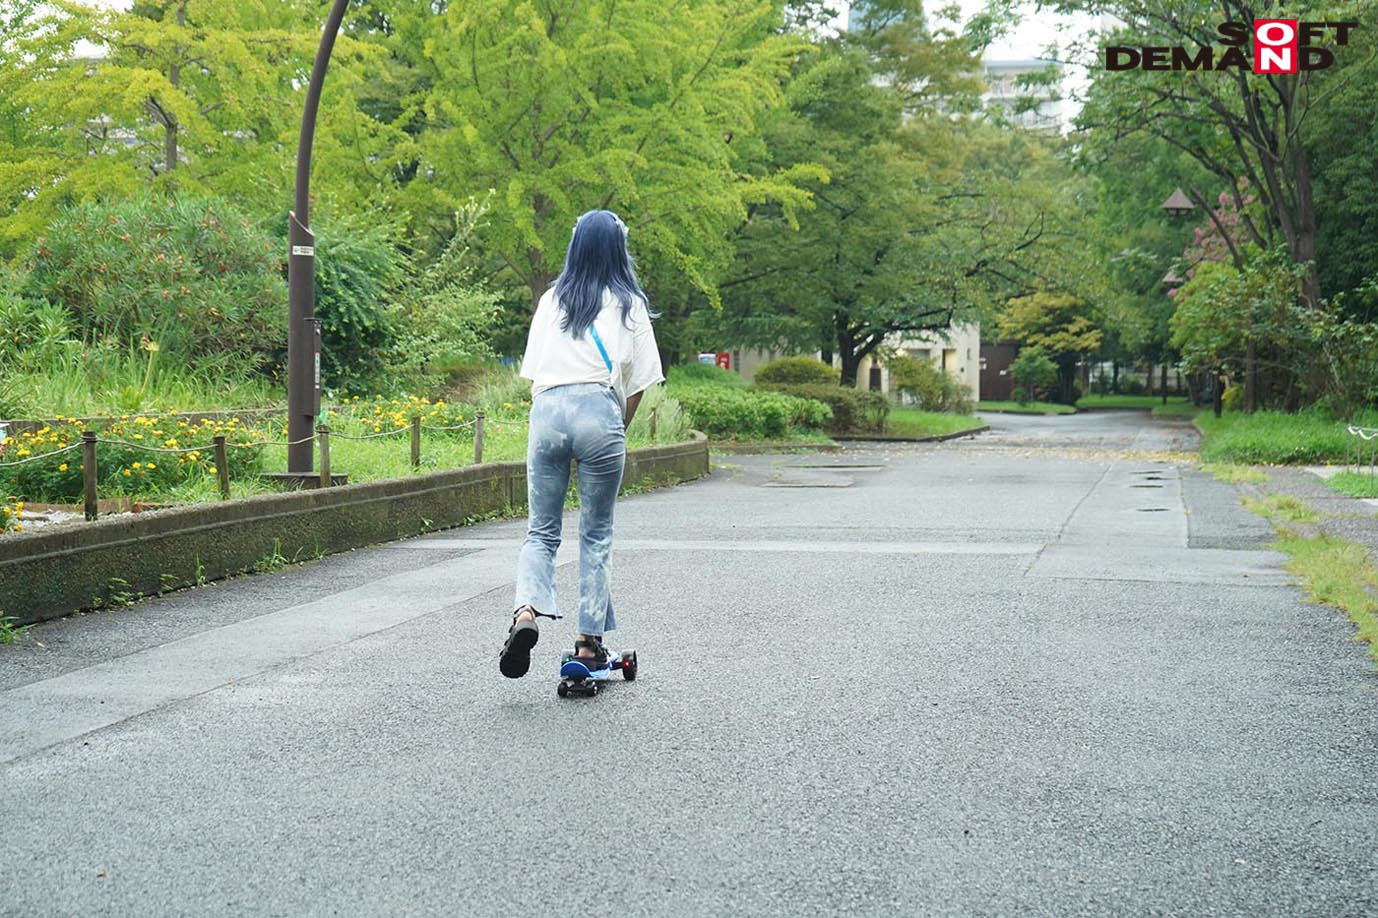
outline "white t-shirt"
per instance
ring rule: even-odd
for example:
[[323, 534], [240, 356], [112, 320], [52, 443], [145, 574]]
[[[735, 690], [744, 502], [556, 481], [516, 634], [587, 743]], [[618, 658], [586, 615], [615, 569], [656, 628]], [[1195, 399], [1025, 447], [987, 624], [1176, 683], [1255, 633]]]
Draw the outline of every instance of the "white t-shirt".
[[638, 299], [633, 304], [625, 325], [622, 319], [621, 303], [610, 290], [605, 289], [602, 308], [594, 323], [614, 367], [610, 373], [590, 332], [586, 330], [579, 340], [560, 328], [563, 317], [552, 288], [544, 293], [539, 302], [532, 322], [520, 375], [532, 380], [532, 396], [554, 386], [578, 383], [600, 383], [613, 385], [623, 400], [664, 379], [652, 324], [645, 303]]

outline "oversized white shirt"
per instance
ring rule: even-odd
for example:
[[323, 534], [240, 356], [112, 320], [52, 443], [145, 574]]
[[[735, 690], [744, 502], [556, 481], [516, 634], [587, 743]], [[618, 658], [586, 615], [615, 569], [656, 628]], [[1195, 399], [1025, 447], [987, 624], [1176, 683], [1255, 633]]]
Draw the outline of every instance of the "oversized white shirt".
[[594, 323], [614, 367], [610, 373], [590, 332], [586, 330], [578, 340], [560, 327], [563, 317], [552, 288], [542, 295], [534, 315], [520, 372], [521, 376], [532, 380], [532, 397], [553, 386], [580, 383], [601, 383], [614, 385], [622, 401], [664, 379], [652, 325], [645, 302], [638, 299], [633, 304], [625, 325], [622, 319], [621, 303], [610, 290], [605, 289], [602, 308]]

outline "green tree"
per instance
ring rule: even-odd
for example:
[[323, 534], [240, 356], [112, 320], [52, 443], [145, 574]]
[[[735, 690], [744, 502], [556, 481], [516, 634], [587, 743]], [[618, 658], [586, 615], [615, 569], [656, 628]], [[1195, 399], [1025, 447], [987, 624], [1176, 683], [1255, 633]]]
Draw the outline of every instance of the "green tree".
[[1010, 300], [997, 320], [1001, 337], [1016, 339], [1027, 345], [1039, 348], [1055, 362], [1058, 370], [1059, 400], [1066, 404], [1076, 404], [1075, 382], [1078, 359], [1097, 350], [1102, 340], [1102, 332], [1097, 326], [1095, 314], [1088, 303], [1072, 295], [1041, 291]]
[[425, 130], [397, 151], [398, 162], [413, 161], [426, 183], [411, 182], [404, 195], [420, 218], [451, 212], [475, 195], [494, 188], [502, 217], [481, 229], [476, 246], [494, 254], [536, 300], [557, 272], [575, 219], [585, 209], [615, 208], [632, 228], [633, 248], [654, 276], [675, 277], [714, 298], [719, 274], [732, 255], [730, 234], [751, 204], [773, 199], [795, 209], [808, 198], [787, 175], [748, 176], [735, 167], [735, 147], [751, 142], [762, 114], [779, 101], [781, 81], [803, 45], [797, 38], [776, 33], [781, 13], [771, 2], [706, 0], [689, 10], [652, 1], [534, 4], [521, 0], [487, 0], [478, 4], [449, 6], [433, 16], [416, 18], [399, 53], [423, 56], [410, 62], [425, 73], [412, 81], [419, 95], [404, 102], [400, 120], [425, 119]]

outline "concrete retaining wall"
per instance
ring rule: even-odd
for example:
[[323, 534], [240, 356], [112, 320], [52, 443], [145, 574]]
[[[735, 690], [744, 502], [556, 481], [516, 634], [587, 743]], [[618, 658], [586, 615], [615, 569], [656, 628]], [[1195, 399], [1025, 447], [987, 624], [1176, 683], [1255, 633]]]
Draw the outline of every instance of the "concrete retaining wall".
[[[459, 525], [476, 516], [526, 505], [525, 463], [502, 462], [396, 479], [123, 515], [88, 523], [0, 537], [0, 612], [27, 624], [118, 602], [123, 598], [175, 589], [248, 571], [267, 558], [302, 560]], [[709, 470], [708, 440], [696, 432], [693, 442], [629, 450], [623, 485], [666, 485], [703, 477]]]

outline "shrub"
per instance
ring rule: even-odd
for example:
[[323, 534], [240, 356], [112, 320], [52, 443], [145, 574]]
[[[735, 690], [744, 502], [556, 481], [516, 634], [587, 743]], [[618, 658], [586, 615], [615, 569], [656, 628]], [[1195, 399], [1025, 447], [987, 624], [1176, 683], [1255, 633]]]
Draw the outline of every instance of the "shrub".
[[388, 298], [406, 276], [407, 260], [395, 243], [396, 228], [363, 217], [329, 218], [317, 221], [316, 232], [315, 313], [321, 325], [321, 387], [347, 392], [360, 392], [375, 385], [384, 374], [385, 355], [398, 336], [397, 312], [388, 308]]
[[673, 394], [690, 418], [693, 427], [713, 437], [726, 438], [780, 438], [796, 427], [818, 428], [826, 424], [831, 415], [827, 406], [818, 402], [779, 393], [738, 387], [700, 385], [677, 388]]
[[740, 375], [732, 371], [722, 369], [716, 366], [696, 362], [672, 366], [667, 369], [667, 385], [674, 387], [703, 384], [742, 387], [747, 385]]
[[664, 385], [654, 385], [644, 392], [636, 415], [628, 432], [628, 436], [650, 439], [650, 419], [655, 416], [656, 442], [673, 443], [687, 439], [687, 431], [691, 425], [680, 403], [668, 394]]
[[[468, 243], [475, 221], [482, 217], [481, 211], [466, 207], [457, 214], [458, 229], [437, 260], [423, 271], [415, 284], [404, 289], [392, 314], [396, 335], [383, 361], [404, 390], [437, 391], [447, 384], [465, 386], [493, 356], [491, 327], [500, 314], [500, 297], [475, 280], [473, 269], [467, 265]], [[523, 314], [522, 343], [531, 320], [528, 311]]]
[[1057, 366], [1042, 348], [1034, 346], [1021, 349], [1020, 353], [1010, 366], [1010, 372], [1014, 382], [1016, 399], [1021, 404], [1027, 404], [1045, 396], [1057, 381]]
[[1243, 398], [1244, 394], [1242, 386], [1235, 384], [1231, 384], [1225, 388], [1221, 395], [1222, 410], [1235, 411], [1240, 410], [1243, 406]]
[[883, 432], [890, 406], [889, 401], [882, 393], [866, 391], [826, 384], [806, 385], [772, 385], [765, 388], [800, 398], [816, 400], [828, 406], [831, 412], [831, 421], [825, 428], [829, 433], [855, 433]]
[[802, 356], [776, 358], [757, 370], [754, 379], [757, 383], [780, 384], [828, 384], [837, 385], [839, 378], [839, 372], [827, 364], [815, 358]]
[[23, 291], [29, 299], [57, 304], [67, 310], [77, 335], [88, 345], [106, 337], [121, 347], [146, 339], [182, 359], [194, 358], [198, 365], [237, 368], [261, 362], [283, 342], [285, 290], [281, 261], [282, 245], [254, 222], [219, 199], [183, 197], [172, 201], [146, 197], [115, 203], [85, 203], [62, 210], [33, 250]]
[[923, 411], [970, 414], [974, 408], [969, 388], [952, 376], [938, 368], [930, 361], [907, 356], [898, 356], [887, 361], [893, 387], [914, 399]]

